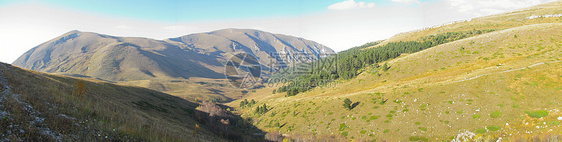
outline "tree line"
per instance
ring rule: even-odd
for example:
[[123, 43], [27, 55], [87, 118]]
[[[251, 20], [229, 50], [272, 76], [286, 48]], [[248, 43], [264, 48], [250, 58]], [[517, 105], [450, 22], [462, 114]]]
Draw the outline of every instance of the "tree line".
[[[337, 56], [332, 56], [321, 59], [309, 64], [320, 64], [324, 62], [328, 62], [335, 61], [335, 64], [330, 64], [323, 66], [319, 66], [313, 70], [312, 74], [306, 74], [291, 77], [291, 82], [279, 88], [276, 92], [286, 92], [286, 96], [293, 96], [299, 93], [305, 92], [322, 84], [318, 83], [321, 80], [350, 79], [354, 78], [361, 73], [361, 69], [371, 66], [378, 69], [381, 68], [378, 64], [384, 61], [396, 58], [405, 53], [413, 53], [432, 47], [442, 44], [485, 33], [495, 31], [495, 29], [475, 30], [476, 29], [469, 31], [449, 32], [441, 34], [431, 35], [423, 37], [416, 41], [407, 41], [393, 42], [374, 48], [365, 49], [365, 48], [380, 44], [380, 41], [372, 42], [338, 53]], [[386, 71], [392, 67], [384, 63], [382, 70]]]

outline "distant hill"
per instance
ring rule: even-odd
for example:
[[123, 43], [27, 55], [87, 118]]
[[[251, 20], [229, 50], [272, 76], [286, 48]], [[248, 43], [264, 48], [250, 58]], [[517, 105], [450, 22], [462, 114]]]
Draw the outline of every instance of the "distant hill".
[[315, 60], [321, 58], [323, 54], [331, 54], [335, 52], [325, 46], [309, 40], [280, 34], [274, 34], [256, 30], [244, 29], [225, 29], [211, 32], [194, 34], [162, 40], [133, 37], [119, 37], [89, 32], [72, 31], [37, 46], [22, 55], [12, 64], [25, 68], [39, 71], [72, 75], [83, 75], [110, 81], [126, 81], [156, 79], [188, 79], [194, 77], [198, 77], [215, 79], [224, 78], [224, 64], [229, 57], [236, 53], [248, 53], [256, 56], [263, 63], [269, 63], [271, 59], [270, 53], [281, 53], [286, 54], [285, 62], [301, 62], [292, 58], [302, 54], [309, 58]]
[[[228, 83], [224, 74], [226, 61], [237, 53], [245, 53], [256, 56], [263, 68], [262, 69], [266, 76], [272, 70], [266, 66], [272, 63], [295, 64], [320, 59], [323, 55], [335, 53], [332, 49], [318, 43], [301, 38], [249, 29], [225, 29], [206, 33], [200, 33], [162, 40], [134, 37], [119, 37], [89, 32], [71, 31], [35, 47], [23, 54], [12, 64], [24, 68], [39, 71], [77, 77], [93, 78], [128, 85], [134, 85], [164, 92], [190, 100], [209, 100], [222, 102], [229, 101], [239, 98], [249, 92], [248, 90], [234, 88]], [[281, 55], [277, 58], [275, 54]]]

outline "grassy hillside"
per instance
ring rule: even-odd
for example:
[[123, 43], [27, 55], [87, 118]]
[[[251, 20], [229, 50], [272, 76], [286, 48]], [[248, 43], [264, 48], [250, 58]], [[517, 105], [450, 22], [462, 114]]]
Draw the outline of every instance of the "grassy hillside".
[[13, 141], [119, 141], [123, 140], [144, 141], [226, 141], [226, 139], [214, 133], [212, 125], [201, 123], [206, 121], [195, 120], [207, 114], [195, 108], [200, 104], [194, 104], [177, 97], [139, 87], [120, 86], [95, 80], [86, 81], [69, 77], [49, 74], [26, 70], [6, 64], [0, 63], [0, 116], [0, 131], [4, 140]]
[[[246, 99], [255, 99], [258, 103], [252, 107], [240, 108], [238, 112], [245, 117], [252, 118], [257, 127], [269, 132], [279, 131], [291, 137], [308, 138], [329, 135], [339, 135], [349, 140], [436, 141], [460, 139], [464, 136], [471, 136], [475, 140], [494, 140], [499, 139], [511, 141], [522, 140], [559, 140], [562, 133], [561, 122], [562, 82], [562, 26], [558, 17], [545, 18], [526, 21], [509, 20], [502, 22], [498, 19], [494, 22], [493, 18], [523, 18], [536, 14], [559, 14], [560, 1], [549, 4], [515, 12], [481, 18], [462, 24], [453, 24], [421, 31], [413, 32], [405, 38], [398, 39], [401, 35], [382, 42], [418, 40], [433, 34], [478, 29], [496, 29], [496, 31], [447, 43], [414, 53], [404, 54], [397, 58], [380, 64], [388, 64], [388, 71], [370, 66], [362, 69], [357, 77], [346, 80], [340, 79], [328, 85], [318, 87], [291, 97], [285, 97], [285, 93], [272, 93], [275, 88], [262, 89], [248, 95]], [[351, 110], [346, 110], [343, 106], [345, 97], [351, 100]], [[256, 113], [256, 109], [264, 104], [269, 107], [265, 113]], [[240, 101], [235, 101], [227, 105], [235, 107], [239, 106]]]
[[240, 98], [244, 95], [248, 93], [252, 89], [238, 89], [233, 87], [224, 79], [195, 78], [189, 79], [174, 79], [168, 80], [164, 79], [144, 80], [129, 81], [123, 82], [118, 82], [119, 84], [128, 85], [132, 85], [147, 88], [158, 91], [162, 92], [188, 100], [194, 102], [202, 101], [227, 102]]
[[388, 43], [400, 41], [416, 41], [423, 37], [436, 34], [440, 34], [448, 32], [453, 32], [474, 30], [493, 29], [507, 29], [527, 25], [543, 23], [562, 23], [562, 17], [553, 15], [562, 14], [560, 8], [562, 5], [562, 1], [557, 1], [518, 10], [511, 12], [475, 18], [463, 21], [459, 21], [418, 30], [399, 34], [392, 37], [386, 40], [374, 48]]

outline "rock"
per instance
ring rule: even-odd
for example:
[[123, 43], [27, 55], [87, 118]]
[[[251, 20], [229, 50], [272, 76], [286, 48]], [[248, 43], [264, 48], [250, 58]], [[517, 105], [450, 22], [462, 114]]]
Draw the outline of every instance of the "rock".
[[562, 116], [558, 117], [557, 119], [562, 121]]

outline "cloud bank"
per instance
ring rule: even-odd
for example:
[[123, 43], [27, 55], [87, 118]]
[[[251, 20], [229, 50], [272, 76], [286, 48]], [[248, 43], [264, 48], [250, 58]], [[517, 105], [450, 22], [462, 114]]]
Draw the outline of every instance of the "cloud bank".
[[344, 0], [346, 1], [336, 3], [329, 6], [328, 7], [329, 10], [341, 10], [356, 9], [371, 8], [375, 7], [375, 3], [371, 3], [361, 2], [363, 1], [356, 2], [353, 0]]

